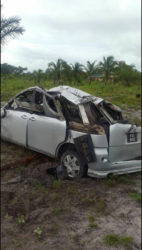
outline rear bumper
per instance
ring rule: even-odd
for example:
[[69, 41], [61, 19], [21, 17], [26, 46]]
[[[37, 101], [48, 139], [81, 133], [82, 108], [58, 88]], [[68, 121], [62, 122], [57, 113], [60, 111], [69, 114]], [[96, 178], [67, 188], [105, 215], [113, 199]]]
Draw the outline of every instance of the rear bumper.
[[141, 171], [141, 158], [140, 160], [141, 154], [141, 144], [139, 139], [136, 143], [131, 143], [120, 146], [116, 146], [108, 147], [104, 144], [104, 147], [100, 144], [98, 148], [94, 143], [97, 140], [94, 140], [93, 143], [94, 145], [93, 152], [96, 158], [97, 159], [93, 162], [88, 163], [88, 176], [97, 177], [103, 178], [110, 174], [119, 174], [117, 175], [132, 173]]
[[103, 170], [99, 169], [95, 169], [95, 162], [94, 164], [94, 168], [92, 168], [93, 166], [92, 164], [91, 168], [88, 168], [88, 176], [101, 178], [105, 178], [106, 177], [110, 174], [116, 174], [118, 175], [132, 173], [136, 172], [140, 172], [141, 170], [141, 160], [132, 160], [130, 161], [122, 161], [113, 163], [109, 162], [106, 164], [105, 162], [105, 167], [104, 165]]

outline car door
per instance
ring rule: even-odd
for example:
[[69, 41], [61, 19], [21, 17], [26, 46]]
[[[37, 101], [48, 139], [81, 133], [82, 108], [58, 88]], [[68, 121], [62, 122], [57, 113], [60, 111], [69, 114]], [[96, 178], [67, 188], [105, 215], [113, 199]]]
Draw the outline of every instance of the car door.
[[[28, 130], [27, 135], [28, 143], [28, 147], [37, 151], [44, 153], [48, 155], [55, 156], [55, 153], [58, 145], [64, 141], [66, 136], [66, 121], [64, 120], [60, 120], [60, 118], [54, 117], [55, 111], [56, 113], [56, 108], [54, 105], [53, 101], [48, 99], [49, 103], [45, 104], [45, 100], [47, 102], [44, 95], [42, 94], [41, 93], [42, 97], [38, 99], [43, 100], [43, 95], [44, 97], [44, 102], [40, 101], [40, 108], [41, 112], [37, 113], [37, 112], [32, 115], [31, 116], [28, 121]], [[52, 101], [51, 103], [49, 102]], [[42, 110], [43, 107], [43, 112]]]
[[26, 146], [26, 137], [27, 121], [29, 117], [28, 116], [27, 112], [21, 112], [14, 110], [6, 110], [6, 115], [1, 121], [1, 129], [2, 137], [7, 140], [23, 146]]
[[[12, 101], [6, 105], [5, 109], [6, 111], [6, 115], [2, 118], [1, 123], [1, 129], [2, 137], [7, 140], [23, 146], [26, 146], [26, 139], [27, 129], [28, 119], [31, 117], [30, 110], [31, 100], [29, 98], [33, 99], [32, 98], [33, 94], [33, 91], [27, 91], [19, 95]], [[26, 105], [29, 108], [27, 109], [26, 110]]]

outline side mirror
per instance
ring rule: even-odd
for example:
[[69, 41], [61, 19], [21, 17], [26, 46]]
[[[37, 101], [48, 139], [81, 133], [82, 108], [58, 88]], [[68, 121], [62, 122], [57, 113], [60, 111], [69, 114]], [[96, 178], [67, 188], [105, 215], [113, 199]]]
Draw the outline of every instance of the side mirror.
[[6, 110], [3, 108], [1, 108], [1, 118], [4, 118], [6, 115]]

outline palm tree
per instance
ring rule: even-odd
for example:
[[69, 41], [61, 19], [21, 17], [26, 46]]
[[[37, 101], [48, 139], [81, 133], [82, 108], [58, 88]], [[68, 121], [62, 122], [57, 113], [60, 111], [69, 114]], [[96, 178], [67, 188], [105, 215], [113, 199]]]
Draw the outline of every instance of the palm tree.
[[41, 81], [43, 74], [43, 70], [39, 69], [39, 70], [36, 71], [36, 70], [33, 71], [34, 81], [36, 83], [40, 86]]
[[113, 56], [109, 56], [107, 57], [103, 57], [103, 62], [100, 62], [99, 66], [100, 66], [101, 71], [104, 73], [105, 83], [108, 81], [110, 76], [112, 72], [114, 72], [117, 67], [117, 62], [115, 61]]
[[74, 78], [77, 82], [78, 84], [80, 81], [80, 74], [82, 73], [84, 66], [81, 64], [77, 62], [73, 65], [74, 64], [71, 64], [72, 68], [72, 73]]
[[61, 79], [61, 73], [63, 69], [63, 60], [62, 59], [58, 59], [57, 62], [58, 63], [50, 62], [48, 65], [48, 70], [53, 73], [54, 77], [54, 83], [55, 85], [56, 81], [59, 83]]
[[7, 18], [2, 18], [1, 21], [1, 42], [2, 44], [5, 43], [8, 38], [9, 37], [14, 38], [18, 35], [23, 34], [24, 30], [25, 31], [23, 27], [20, 26], [20, 21], [22, 20], [18, 17], [11, 17]]
[[92, 63], [89, 61], [87, 61], [87, 67], [85, 67], [86, 72], [88, 77], [89, 83], [90, 85], [92, 81], [92, 76], [95, 72], [97, 68], [97, 66], [95, 66], [96, 61], [92, 62]]
[[65, 61], [62, 61], [62, 68], [63, 74], [66, 80], [70, 82], [72, 79], [72, 69], [70, 65]]

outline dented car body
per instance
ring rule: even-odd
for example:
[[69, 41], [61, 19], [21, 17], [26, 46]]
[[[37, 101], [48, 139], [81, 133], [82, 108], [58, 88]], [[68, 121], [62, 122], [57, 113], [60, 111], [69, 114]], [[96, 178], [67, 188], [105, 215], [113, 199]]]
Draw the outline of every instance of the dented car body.
[[2, 138], [4, 139], [53, 157], [59, 158], [66, 171], [68, 176], [72, 178], [78, 176], [82, 177], [86, 174], [93, 177], [105, 177], [110, 174], [122, 174], [136, 172], [141, 170], [141, 162], [140, 158], [141, 152], [141, 128], [124, 120], [120, 108], [98, 97], [93, 96], [83, 91], [67, 86], [60, 86], [48, 90], [38, 87], [31, 87], [21, 92], [10, 100], [1, 110], [1, 130]]

